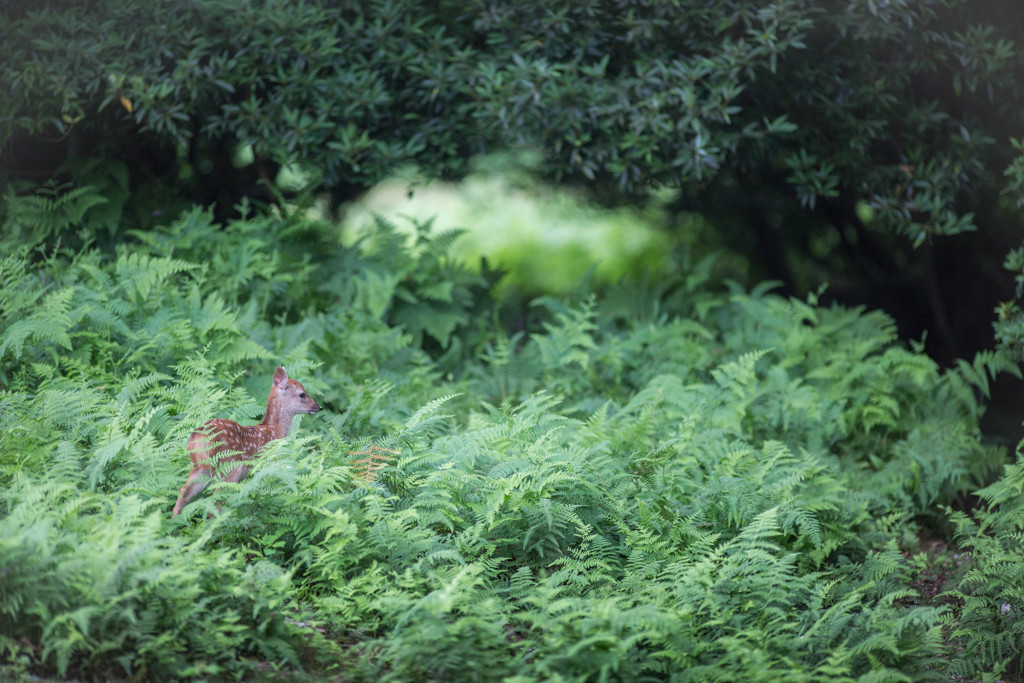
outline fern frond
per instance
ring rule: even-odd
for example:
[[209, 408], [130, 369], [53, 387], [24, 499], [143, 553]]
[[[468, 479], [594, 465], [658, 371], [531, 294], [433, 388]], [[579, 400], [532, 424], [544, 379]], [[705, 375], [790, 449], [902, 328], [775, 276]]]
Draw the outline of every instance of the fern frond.
[[107, 203], [107, 199], [99, 194], [96, 188], [90, 185], [74, 187], [69, 183], [59, 184], [54, 181], [49, 181], [36, 189], [35, 194], [17, 195], [12, 186], [8, 186], [4, 196], [6, 214], [5, 221], [6, 231], [21, 235], [24, 243], [35, 244], [55, 234], [80, 225], [88, 211], [94, 207]]
[[0, 337], [0, 360], [9, 348], [17, 360], [21, 358], [26, 341], [32, 339], [51, 343], [69, 351], [73, 347], [69, 333], [70, 329], [80, 316], [71, 310], [71, 305], [75, 292], [73, 288], [68, 287], [51, 293], [41, 302], [39, 309], [32, 313], [30, 317], [15, 322], [8, 327]]
[[130, 252], [124, 251], [113, 264], [114, 276], [118, 287], [131, 300], [137, 303], [145, 301], [153, 290], [166, 284], [167, 280], [175, 274], [197, 269], [196, 265], [183, 260], [164, 257], [151, 257], [138, 252]]
[[371, 482], [375, 480], [378, 472], [382, 469], [392, 464], [395, 460], [395, 456], [400, 455], [401, 451], [380, 447], [372, 443], [366, 450], [347, 451], [349, 456], [364, 456], [349, 461], [356, 475], [366, 482]]

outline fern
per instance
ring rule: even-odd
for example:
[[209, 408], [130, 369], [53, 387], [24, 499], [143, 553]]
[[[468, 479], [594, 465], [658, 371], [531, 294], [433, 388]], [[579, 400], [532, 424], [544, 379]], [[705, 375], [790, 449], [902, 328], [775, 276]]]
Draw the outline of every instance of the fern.
[[395, 461], [395, 455], [399, 455], [401, 451], [381, 448], [371, 444], [369, 447], [363, 450], [349, 451], [348, 454], [352, 456], [362, 456], [349, 461], [356, 474], [365, 482], [372, 482], [377, 478], [378, 472]]
[[1004, 468], [1003, 476], [991, 485], [978, 491], [978, 495], [988, 504], [988, 508], [979, 507], [970, 517], [962, 512], [951, 513], [960, 543], [969, 550], [974, 559], [974, 566], [947, 595], [959, 601], [962, 608], [958, 619], [948, 614], [943, 622], [951, 629], [950, 637], [963, 648], [963, 655], [952, 669], [959, 675], [972, 676], [988, 670], [999, 672], [1012, 668], [1018, 670], [1024, 661], [1024, 621], [1020, 618], [1024, 595], [1018, 580], [1023, 563], [1020, 551], [1024, 538], [1020, 532], [1024, 509], [1019, 495], [1024, 488], [1024, 455], [1018, 447], [1017, 462]]
[[4, 246], [34, 246], [60, 233], [81, 225], [86, 215], [90, 210], [107, 203], [108, 199], [98, 193], [96, 187], [89, 185], [75, 187], [70, 184], [59, 184], [54, 181], [49, 181], [38, 187], [33, 194], [17, 195], [10, 184], [6, 190], [3, 199], [5, 210], [3, 220]]
[[72, 344], [69, 329], [78, 321], [78, 315], [72, 311], [71, 306], [74, 289], [66, 288], [61, 290], [52, 292], [41, 301], [37, 310], [28, 317], [13, 323], [5, 331], [0, 339], [0, 360], [9, 349], [16, 360], [22, 357], [26, 341], [31, 340], [46, 342], [58, 346], [67, 351], [71, 350]]
[[177, 273], [196, 268], [194, 264], [178, 259], [149, 257], [136, 252], [122, 254], [113, 265], [114, 274], [117, 285], [131, 301], [138, 303], [146, 300], [154, 289], [165, 285], [169, 277]]
[[[1005, 359], [987, 353], [944, 372], [915, 348], [899, 346], [892, 321], [882, 314], [775, 296], [768, 286], [722, 293], [707, 289], [708, 263], [669, 283], [621, 284], [613, 302], [585, 287], [579, 303], [542, 300], [525, 317], [491, 298], [492, 273], [474, 273], [450, 257], [458, 233], [419, 223], [411, 236], [384, 222], [372, 238], [341, 248], [331, 227], [299, 216], [252, 216], [220, 226], [198, 209], [113, 250], [15, 249], [0, 259], [0, 644], [8, 678], [25, 672], [59, 678], [254, 678], [271, 662], [285, 676], [331, 677], [342, 667], [350, 680], [488, 679], [587, 680], [921, 680], [957, 672], [973, 676], [1019, 666], [1021, 465], [1004, 466], [1004, 453], [981, 443], [978, 420], [993, 373], [1014, 371]], [[252, 463], [251, 477], [197, 500], [191, 521], [169, 520], [170, 507], [187, 471], [187, 436], [211, 417], [258, 420], [270, 369], [279, 362], [301, 379], [323, 409]], [[914, 536], [923, 524], [940, 534], [948, 515], [974, 560], [947, 597], [958, 606], [945, 612], [915, 594]], [[965, 655], [943, 664], [940, 628], [947, 628]], [[943, 511], [975, 491], [987, 505], [968, 513]]]

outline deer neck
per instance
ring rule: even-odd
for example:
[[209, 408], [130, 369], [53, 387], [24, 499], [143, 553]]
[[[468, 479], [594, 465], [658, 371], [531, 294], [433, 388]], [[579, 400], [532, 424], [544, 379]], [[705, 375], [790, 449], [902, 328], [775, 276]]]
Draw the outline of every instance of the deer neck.
[[284, 438], [289, 435], [294, 415], [282, 409], [280, 404], [271, 397], [268, 401], [267, 407], [262, 421], [260, 425], [267, 432], [268, 440], [274, 440]]

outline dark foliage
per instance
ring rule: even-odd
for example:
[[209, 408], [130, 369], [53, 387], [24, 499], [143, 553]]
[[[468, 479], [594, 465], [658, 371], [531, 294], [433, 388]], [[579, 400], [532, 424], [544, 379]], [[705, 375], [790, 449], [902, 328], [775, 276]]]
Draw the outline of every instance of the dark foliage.
[[[132, 191], [124, 222], [143, 227], [195, 201], [229, 217], [242, 197], [277, 203], [283, 191], [276, 181], [282, 168], [301, 168], [309, 190], [329, 192], [337, 205], [411, 162], [429, 177], [460, 177], [472, 155], [520, 146], [540, 150], [544, 177], [584, 186], [606, 201], [635, 201], [657, 186], [679, 188], [676, 210], [704, 213], [722, 241], [750, 256], [752, 282], [771, 277], [801, 296], [828, 280], [837, 299], [883, 307], [895, 315], [906, 338], [930, 330], [930, 351], [945, 362], [990, 344], [989, 313], [1012, 289], [999, 264], [1024, 229], [1012, 200], [1020, 186], [1002, 175], [1018, 153], [1009, 140], [1024, 123], [1021, 53], [1016, 41], [1024, 29], [1024, 8], [1015, 3], [948, 0], [836, 3], [806, 0], [706, 2], [482, 3], [376, 0], [354, 4], [311, 0], [230, 4], [217, 0], [98, 0], [88, 3], [46, 1], [0, 4], [0, 92], [0, 148], [8, 179], [109, 185], [121, 176]], [[958, 242], [931, 239], [975, 230], [980, 233]]]

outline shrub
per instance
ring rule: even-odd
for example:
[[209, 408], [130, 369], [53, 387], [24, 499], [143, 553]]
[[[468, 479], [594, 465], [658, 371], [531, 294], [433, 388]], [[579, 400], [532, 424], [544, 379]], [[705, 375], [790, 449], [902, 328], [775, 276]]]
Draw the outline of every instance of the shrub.
[[[978, 605], [1019, 600], [998, 587], [1003, 565], [980, 564], [961, 586], [965, 620], [916, 596], [909, 552], [922, 522], [938, 527], [937, 505], [956, 504], [1001, 456], [980, 444], [978, 395], [1002, 362], [992, 354], [943, 372], [917, 349], [898, 346], [888, 317], [755, 291], [719, 291], [707, 285], [698, 267], [654, 303], [643, 286], [538, 303], [524, 332], [508, 334], [487, 282], [446, 258], [450, 237], [422, 227], [410, 246], [384, 223], [375, 242], [342, 248], [326, 223], [255, 216], [214, 228], [208, 213], [195, 210], [108, 253], [96, 247], [16, 250], [0, 261], [0, 459], [1, 554], [0, 641], [9, 675], [239, 678], [297, 671], [360, 680], [543, 678], [819, 679], [938, 678], [942, 624], [957, 624], [959, 639], [977, 639], [980, 666], [999, 665], [1017, 652], [1003, 622], [981, 619]], [[283, 362], [325, 408], [290, 439], [271, 444], [246, 480], [201, 497], [174, 521], [168, 511], [188, 468], [184, 442], [189, 431], [208, 417], [257, 418], [271, 365]], [[994, 540], [1007, 558], [1014, 534], [1004, 519]], [[961, 516], [955, 518], [968, 543], [989, 543]], [[1003, 506], [1013, 479], [981, 492]], [[207, 520], [216, 500], [224, 501], [224, 513]]]

